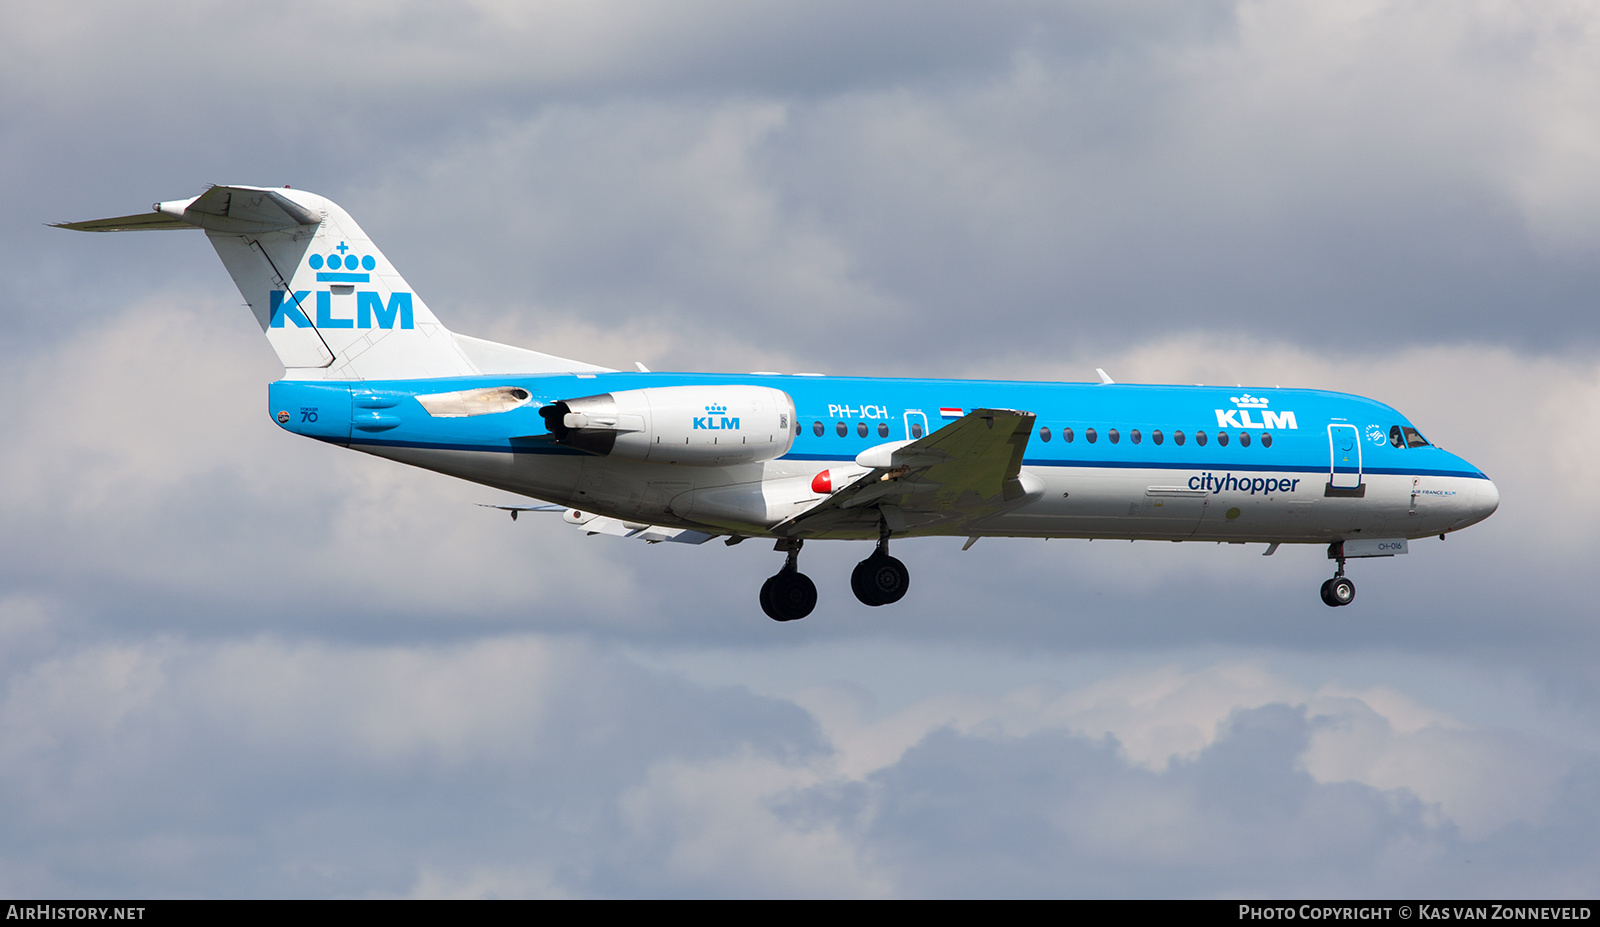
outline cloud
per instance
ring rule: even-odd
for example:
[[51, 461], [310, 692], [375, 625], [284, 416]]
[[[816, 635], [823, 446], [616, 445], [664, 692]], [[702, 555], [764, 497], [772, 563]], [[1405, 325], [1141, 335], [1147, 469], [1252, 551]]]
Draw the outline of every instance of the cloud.
[[[995, 702], [942, 695], [867, 724], [906, 745], [886, 754], [859, 730], [784, 699], [684, 682], [572, 639], [517, 633], [461, 644], [378, 646], [289, 641], [270, 637], [212, 642], [175, 638], [65, 649], [9, 674], [0, 704], [0, 789], [9, 825], [0, 845], [0, 881], [15, 892], [157, 894], [512, 896], [756, 896], [1342, 894], [1404, 889], [1448, 894], [1505, 893], [1521, 883], [1563, 897], [1592, 891], [1596, 847], [1576, 835], [1594, 822], [1582, 798], [1596, 781], [1595, 755], [1453, 719], [1394, 691], [1308, 693], [1262, 666], [1218, 664], [1180, 673], [1161, 668], [1040, 692], [1014, 689]], [[1490, 879], [1460, 870], [1469, 855]]]
[[[1584, 295], [1594, 290], [1595, 190], [1579, 168], [1591, 147], [1593, 28], [1577, 7], [1496, 3], [1426, 10], [1375, 0], [1334, 11], [1263, 4], [1008, 4], [980, 14], [959, 5], [534, 5], [469, 4], [448, 15], [415, 5], [257, 10], [191, 5], [156, 16], [112, 5], [96, 16], [11, 11], [11, 123], [22, 127], [5, 156], [12, 174], [46, 179], [8, 193], [10, 210], [42, 220], [136, 209], [154, 198], [190, 194], [208, 180], [306, 185], [350, 207], [434, 303], [468, 302], [471, 322], [526, 311], [533, 325], [580, 316], [603, 329], [667, 331], [689, 348], [715, 327], [752, 355], [784, 355], [829, 372], [957, 364], [1031, 345], [1118, 345], [1132, 332], [1282, 339], [1341, 352], [1480, 340], [1542, 351], [1594, 343]], [[309, 44], [278, 43], [275, 92], [263, 95], [214, 35], [282, 34], [309, 27], [355, 37], [333, 61]], [[7, 258], [30, 279], [42, 263], [70, 287], [82, 286], [39, 238]], [[186, 47], [185, 62], [128, 60], [105, 46]], [[34, 80], [41, 56], [79, 63], [47, 85]], [[185, 145], [169, 126], [210, 125], [207, 146]], [[46, 287], [16, 317], [37, 326]], [[91, 141], [97, 131], [120, 139], [113, 151]], [[986, 337], [951, 339], [982, 321]]]
[[[733, 750], [790, 759], [819, 749], [804, 713], [771, 700], [689, 687], [609, 659], [583, 644], [522, 636], [441, 648], [356, 648], [256, 639], [204, 644], [169, 638], [131, 645], [90, 647], [36, 663], [9, 678], [0, 718], [6, 737], [0, 756], [8, 821], [8, 860], [46, 859], [65, 894], [102, 891], [246, 894], [405, 893], [473, 842], [476, 865], [531, 859], [579, 893], [600, 891], [583, 869], [605, 854], [619, 829], [616, 798], [658, 763], [721, 757]], [[371, 840], [405, 850], [368, 853]]]

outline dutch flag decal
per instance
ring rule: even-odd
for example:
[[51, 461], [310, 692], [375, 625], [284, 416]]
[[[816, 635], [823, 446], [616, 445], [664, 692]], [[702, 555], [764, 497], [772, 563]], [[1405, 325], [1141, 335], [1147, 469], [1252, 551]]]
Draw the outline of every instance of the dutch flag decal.
[[962, 417], [962, 410], [958, 408], [941, 407], [940, 412], [941, 418], [948, 419], [958, 419]]

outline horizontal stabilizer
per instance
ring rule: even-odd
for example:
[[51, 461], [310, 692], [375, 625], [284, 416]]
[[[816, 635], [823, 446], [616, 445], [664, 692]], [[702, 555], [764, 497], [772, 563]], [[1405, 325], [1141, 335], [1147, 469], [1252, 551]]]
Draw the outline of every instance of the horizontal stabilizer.
[[73, 230], [102, 232], [200, 228], [227, 234], [260, 233], [321, 224], [324, 217], [323, 211], [311, 209], [274, 189], [218, 185], [211, 187], [200, 196], [155, 204], [151, 213], [105, 219], [54, 224], [55, 227]]
[[324, 218], [323, 212], [303, 205], [275, 190], [250, 187], [214, 186], [192, 200], [157, 204], [157, 210], [170, 214], [177, 210], [189, 222], [220, 231], [261, 231], [319, 224]]
[[148, 212], [134, 215], [76, 222], [53, 223], [52, 227], [81, 231], [100, 232], [191, 229], [197, 227], [181, 219], [157, 212]]

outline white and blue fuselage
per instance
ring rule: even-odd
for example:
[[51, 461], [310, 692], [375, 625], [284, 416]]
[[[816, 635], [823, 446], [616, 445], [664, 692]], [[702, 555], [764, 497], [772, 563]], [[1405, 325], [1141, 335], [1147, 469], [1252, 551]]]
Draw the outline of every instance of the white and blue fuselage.
[[[909, 525], [900, 534], [1326, 543], [1365, 537], [1419, 538], [1454, 531], [1487, 517], [1498, 504], [1498, 490], [1477, 467], [1439, 447], [1403, 439], [1412, 423], [1391, 407], [1362, 397], [1321, 391], [1109, 384], [622, 372], [364, 383], [280, 381], [269, 388], [269, 410], [286, 430], [435, 471], [625, 521], [751, 535], [772, 534], [791, 512], [783, 508], [759, 519], [744, 517], [757, 506], [695, 512], [697, 495], [747, 486], [753, 500], [772, 486], [810, 485], [818, 472], [856, 466], [857, 456], [884, 443], [916, 440], [975, 409], [998, 408], [1031, 411], [1037, 420], [1021, 464], [1040, 489], [1021, 505], [969, 523]], [[778, 389], [793, 398], [796, 432], [788, 452], [772, 460], [714, 466], [618, 460], [562, 446], [551, 441], [539, 410], [554, 402], [592, 394], [677, 387], [725, 388], [739, 384]], [[415, 399], [416, 395], [510, 386], [528, 391], [526, 404], [490, 415], [435, 418]], [[878, 526], [868, 519], [813, 534], [794, 526], [796, 537], [877, 538]], [[688, 428], [736, 440], [740, 429], [723, 416], [689, 416]], [[823, 492], [778, 500], [792, 507], [819, 500]]]
[[887, 551], [891, 538], [927, 535], [1160, 539], [1325, 544], [1340, 567], [1321, 590], [1328, 605], [1346, 605], [1355, 595], [1344, 560], [1406, 553], [1407, 540], [1455, 531], [1488, 517], [1499, 503], [1496, 487], [1476, 466], [1428, 442], [1409, 420], [1387, 405], [1353, 395], [1309, 390], [1098, 383], [858, 378], [764, 374], [631, 373], [456, 334], [445, 327], [347, 212], [328, 199], [301, 190], [216, 185], [195, 198], [158, 203], [152, 212], [62, 225], [84, 231], [203, 228], [286, 370], [269, 388], [269, 415], [287, 431], [541, 500], [546, 504], [497, 506], [511, 511], [562, 510], [566, 521], [590, 532], [687, 543], [766, 537], [789, 556], [762, 588], [761, 607], [778, 621], [805, 617], [816, 603], [815, 586], [798, 568], [799, 549], [808, 539], [870, 539], [878, 544], [851, 574], [852, 591], [867, 605], [888, 605], [906, 594], [910, 572]]

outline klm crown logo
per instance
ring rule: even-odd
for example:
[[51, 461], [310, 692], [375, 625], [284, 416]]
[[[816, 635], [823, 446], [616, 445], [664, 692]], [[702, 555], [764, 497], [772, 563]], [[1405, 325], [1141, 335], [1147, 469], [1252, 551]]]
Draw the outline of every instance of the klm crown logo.
[[737, 417], [730, 417], [726, 415], [728, 408], [724, 405], [714, 403], [705, 406], [706, 416], [692, 418], [692, 430], [739, 430], [741, 420]]
[[1269, 400], [1265, 398], [1253, 397], [1249, 393], [1245, 393], [1237, 397], [1230, 397], [1230, 401], [1234, 402], [1238, 408], [1245, 409], [1260, 408], [1265, 409], [1269, 404]]
[[326, 255], [318, 254], [311, 254], [307, 260], [310, 268], [320, 272], [316, 275], [318, 282], [336, 282], [345, 283], [370, 282], [370, 272], [376, 268], [375, 258], [370, 255], [360, 256], [349, 252], [349, 246], [341, 240], [332, 253]]

